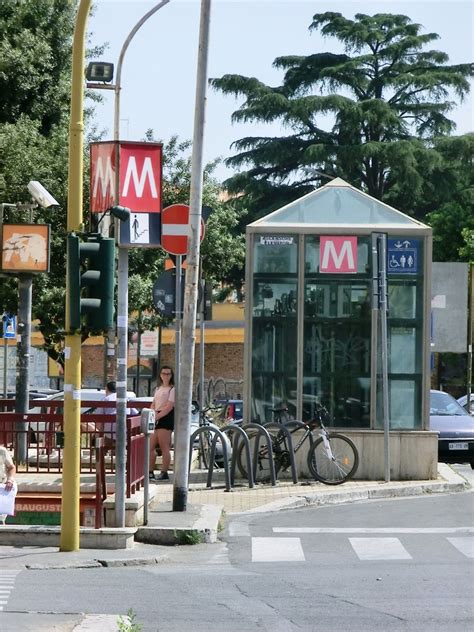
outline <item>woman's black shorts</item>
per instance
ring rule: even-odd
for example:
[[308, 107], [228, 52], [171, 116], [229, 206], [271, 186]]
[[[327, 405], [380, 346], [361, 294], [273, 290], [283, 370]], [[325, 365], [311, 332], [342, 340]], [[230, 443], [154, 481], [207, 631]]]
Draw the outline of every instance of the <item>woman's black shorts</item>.
[[161, 418], [156, 422], [155, 427], [157, 429], [166, 429], [172, 431], [174, 430], [174, 410], [173, 408], [168, 414]]

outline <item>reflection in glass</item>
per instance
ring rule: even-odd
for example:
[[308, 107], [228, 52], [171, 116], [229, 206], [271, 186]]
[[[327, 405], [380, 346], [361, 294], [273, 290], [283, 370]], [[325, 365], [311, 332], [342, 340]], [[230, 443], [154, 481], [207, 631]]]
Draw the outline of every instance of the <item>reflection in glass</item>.
[[414, 281], [398, 281], [396, 282], [390, 282], [388, 288], [388, 306], [391, 318], [411, 319], [415, 318], [417, 305], [416, 302], [416, 287]]
[[252, 399], [251, 420], [263, 423], [273, 420], [272, 408], [289, 407], [291, 417], [296, 416], [296, 399], [292, 394], [296, 392], [297, 304], [297, 286], [296, 277], [282, 276], [277, 281], [273, 275], [255, 275], [254, 284], [252, 338]]

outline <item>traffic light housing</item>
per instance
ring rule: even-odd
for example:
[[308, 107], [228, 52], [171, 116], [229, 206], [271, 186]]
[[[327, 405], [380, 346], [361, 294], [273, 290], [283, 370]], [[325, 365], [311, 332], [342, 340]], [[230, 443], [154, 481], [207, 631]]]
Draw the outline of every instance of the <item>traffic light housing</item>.
[[86, 234], [83, 242], [75, 233], [68, 236], [69, 326], [72, 331], [80, 329], [84, 316], [84, 325], [92, 330], [104, 330], [112, 328], [114, 313], [115, 254], [115, 243], [114, 239], [102, 237], [99, 233]]

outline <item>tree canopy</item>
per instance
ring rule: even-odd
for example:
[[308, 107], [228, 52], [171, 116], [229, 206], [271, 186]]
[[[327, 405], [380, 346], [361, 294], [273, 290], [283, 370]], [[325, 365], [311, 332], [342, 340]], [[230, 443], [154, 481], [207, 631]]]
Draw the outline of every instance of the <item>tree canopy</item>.
[[280, 137], [245, 137], [232, 144], [238, 153], [227, 160], [227, 165], [241, 171], [224, 183], [232, 193], [242, 195], [253, 219], [309, 192], [329, 178], [339, 176], [371, 195], [410, 213], [417, 204], [427, 180], [443, 159], [433, 148], [434, 139], [451, 134], [455, 126], [449, 115], [455, 106], [454, 97], [460, 100], [470, 91], [469, 78], [473, 76], [473, 63], [450, 65], [444, 52], [427, 47], [439, 37], [434, 33], [423, 33], [421, 25], [413, 23], [408, 16], [379, 13], [375, 15], [356, 14], [353, 21], [336, 12], [316, 13], [309, 28], [342, 43], [345, 53], [317, 52], [308, 56], [287, 56], [275, 58], [274, 67], [284, 72], [282, 84], [275, 87], [266, 85], [254, 77], [227, 75], [212, 80], [213, 87], [227, 94], [246, 99], [231, 117], [236, 122], [281, 122], [290, 133]]

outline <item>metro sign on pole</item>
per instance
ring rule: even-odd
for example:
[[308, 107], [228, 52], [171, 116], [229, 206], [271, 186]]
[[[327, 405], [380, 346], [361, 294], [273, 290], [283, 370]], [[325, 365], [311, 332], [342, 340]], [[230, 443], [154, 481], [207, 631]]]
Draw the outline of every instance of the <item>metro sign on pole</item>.
[[[171, 254], [178, 255], [186, 255], [188, 250], [189, 218], [189, 206], [185, 204], [174, 204], [167, 207], [162, 211], [161, 238], [161, 245], [164, 250]], [[200, 242], [204, 239], [205, 225], [203, 219], [201, 218]]]
[[[158, 247], [160, 243], [162, 192], [162, 145], [158, 143], [119, 141], [120, 142], [91, 143], [90, 207], [92, 213], [102, 213], [115, 204], [131, 209], [131, 215], [128, 221], [120, 223], [119, 245], [123, 247]], [[115, 179], [118, 173], [119, 180], [119, 199], [115, 201]]]

